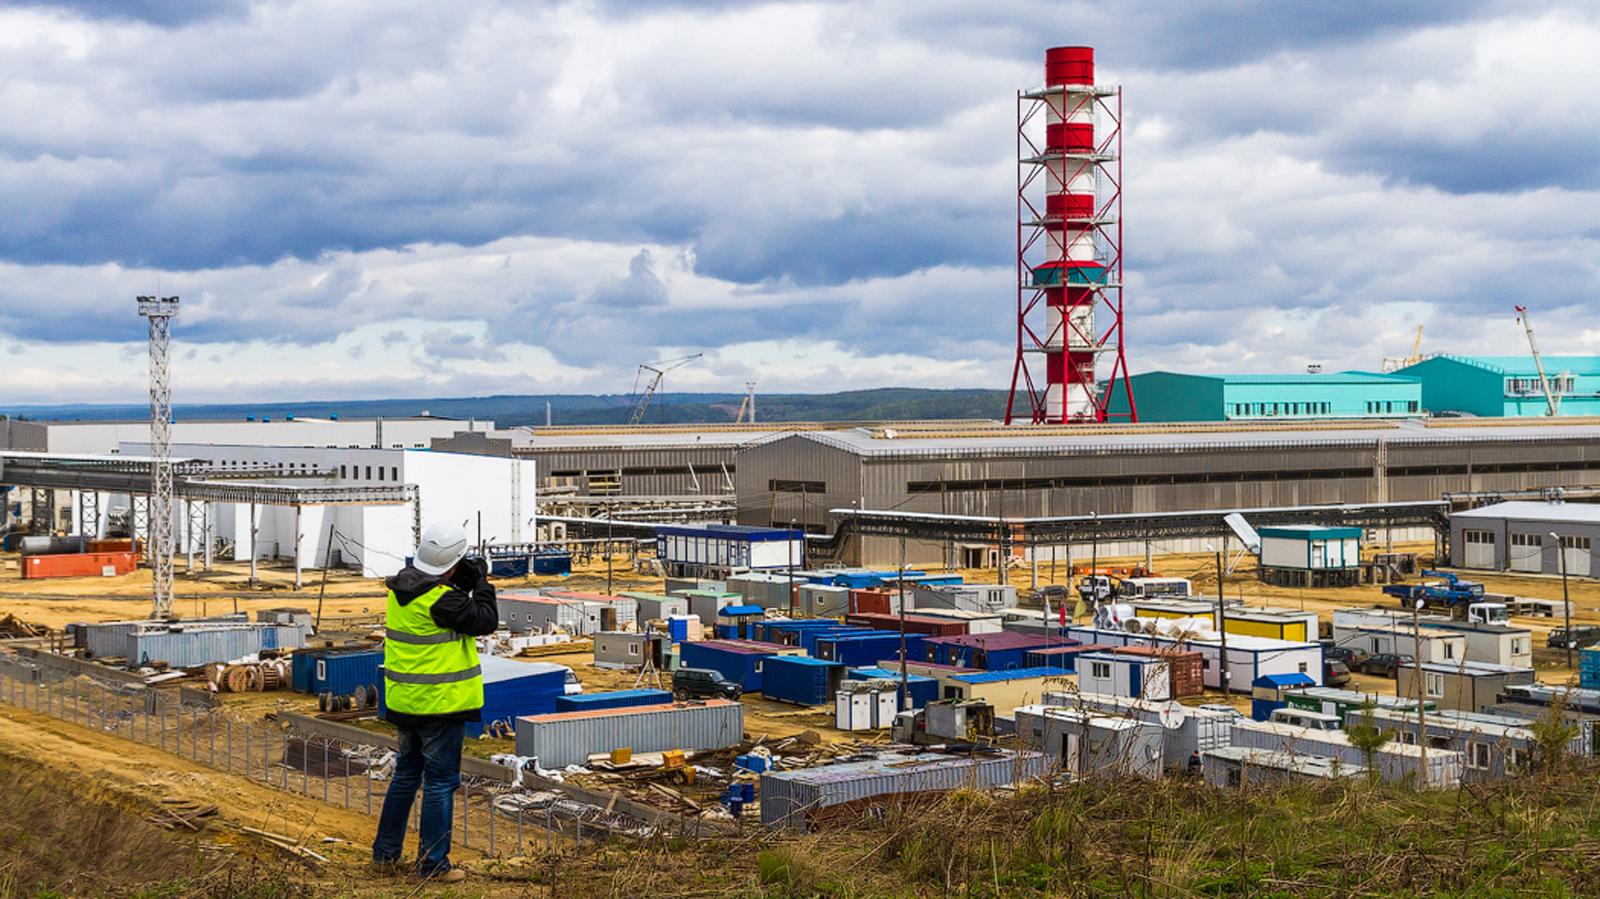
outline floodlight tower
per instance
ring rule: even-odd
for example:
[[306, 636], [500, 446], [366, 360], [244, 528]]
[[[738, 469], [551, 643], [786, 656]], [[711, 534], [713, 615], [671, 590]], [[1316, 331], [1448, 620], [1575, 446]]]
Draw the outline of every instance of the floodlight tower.
[[[1137, 418], [1123, 350], [1122, 157], [1122, 96], [1120, 87], [1095, 84], [1093, 48], [1072, 46], [1047, 49], [1044, 86], [1017, 94], [1017, 347], [1005, 423], [1060, 424]], [[1126, 394], [1126, 408], [1111, 412], [1112, 394], [1120, 388]], [[1110, 367], [1102, 383], [1097, 372], [1102, 356], [1110, 357]], [[1019, 390], [1027, 399], [1027, 409], [1014, 408]], [[1043, 142], [1037, 132], [1043, 120]]]
[[171, 423], [172, 419], [169, 351], [171, 319], [178, 314], [179, 297], [139, 296], [137, 300], [139, 314], [149, 321], [149, 381], [151, 412], [150, 428], [151, 444], [151, 495], [149, 505], [149, 558], [152, 566], [153, 586], [152, 618], [167, 618], [172, 614], [175, 543], [173, 525], [173, 487], [171, 455]]

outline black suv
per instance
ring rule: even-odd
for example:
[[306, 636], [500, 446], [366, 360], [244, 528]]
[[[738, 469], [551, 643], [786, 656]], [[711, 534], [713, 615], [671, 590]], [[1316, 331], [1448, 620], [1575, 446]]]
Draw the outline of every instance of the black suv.
[[1584, 648], [1600, 643], [1600, 626], [1575, 626], [1569, 629], [1564, 627], [1556, 627], [1551, 630], [1547, 639], [1547, 648], [1567, 648], [1570, 642], [1571, 649]]
[[728, 680], [720, 672], [710, 669], [688, 668], [679, 668], [673, 673], [672, 686], [675, 698], [681, 701], [690, 699], [713, 698], [738, 699], [742, 691], [739, 685]]
[[1402, 667], [1412, 667], [1415, 663], [1411, 656], [1386, 653], [1378, 653], [1370, 656], [1359, 663], [1354, 669], [1366, 674], [1383, 676], [1392, 679], [1397, 678], [1398, 669]]

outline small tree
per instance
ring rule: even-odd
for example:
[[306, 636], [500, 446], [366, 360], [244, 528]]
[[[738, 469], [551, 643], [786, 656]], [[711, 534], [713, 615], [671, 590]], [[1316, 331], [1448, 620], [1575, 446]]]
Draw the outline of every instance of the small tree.
[[1536, 751], [1536, 756], [1533, 762], [1534, 767], [1547, 772], [1556, 772], [1566, 764], [1568, 746], [1579, 731], [1578, 725], [1566, 719], [1563, 713], [1567, 692], [1553, 692], [1545, 711], [1528, 728], [1534, 735]]
[[1395, 734], [1393, 730], [1378, 725], [1374, 718], [1376, 703], [1369, 697], [1347, 724], [1345, 732], [1349, 743], [1362, 753], [1369, 780], [1377, 780], [1376, 754], [1383, 746], [1394, 738]]

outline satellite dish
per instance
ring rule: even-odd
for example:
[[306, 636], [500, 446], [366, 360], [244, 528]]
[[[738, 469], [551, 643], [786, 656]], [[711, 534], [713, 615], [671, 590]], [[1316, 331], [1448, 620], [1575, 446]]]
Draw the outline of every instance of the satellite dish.
[[1164, 728], [1175, 729], [1182, 725], [1186, 717], [1183, 707], [1175, 703], [1170, 703], [1161, 709], [1158, 715], [1158, 719]]

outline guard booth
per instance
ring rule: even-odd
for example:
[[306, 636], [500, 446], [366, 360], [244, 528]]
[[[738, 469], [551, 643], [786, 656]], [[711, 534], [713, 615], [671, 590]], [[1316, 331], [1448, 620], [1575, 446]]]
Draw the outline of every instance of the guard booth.
[[1329, 527], [1313, 525], [1291, 525], [1259, 528], [1260, 543], [1259, 572], [1262, 580], [1279, 586], [1302, 587], [1331, 587], [1360, 585], [1361, 579], [1360, 545], [1363, 532], [1360, 527]]
[[1258, 721], [1265, 721], [1269, 719], [1273, 711], [1286, 705], [1286, 694], [1293, 691], [1317, 685], [1316, 681], [1307, 674], [1295, 672], [1294, 673], [1268, 674], [1257, 677], [1251, 684], [1251, 718]]

